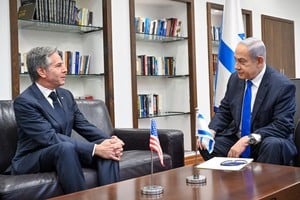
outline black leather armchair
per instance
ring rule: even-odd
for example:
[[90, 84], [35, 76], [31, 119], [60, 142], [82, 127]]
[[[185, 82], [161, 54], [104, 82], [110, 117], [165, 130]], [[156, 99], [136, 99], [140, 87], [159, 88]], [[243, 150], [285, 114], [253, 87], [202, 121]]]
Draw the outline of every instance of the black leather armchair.
[[[20, 175], [3, 174], [9, 166], [16, 149], [17, 139], [17, 128], [13, 108], [13, 101], [9, 100], [2, 100], [0, 103], [0, 138], [1, 142], [0, 149], [0, 199], [20, 199], [24, 200], [43, 199], [56, 196], [63, 194], [60, 186], [57, 181], [55, 172]], [[104, 131], [110, 134], [114, 134], [121, 138], [125, 143], [123, 156], [120, 162], [120, 170], [121, 180], [124, 180], [148, 174], [151, 172], [151, 153], [149, 150], [149, 129], [117, 129], [113, 128], [104, 102], [100, 100], [76, 100], [80, 109], [84, 114], [88, 120]], [[179, 167], [184, 165], [183, 133], [177, 130], [158, 129], [159, 138], [164, 154], [165, 167], [161, 167], [158, 156], [155, 153], [153, 157], [154, 163], [154, 172], [157, 172], [173, 168]], [[84, 169], [84, 174], [89, 188], [97, 186], [96, 171], [92, 169]], [[75, 131], [72, 136], [81, 139]]]

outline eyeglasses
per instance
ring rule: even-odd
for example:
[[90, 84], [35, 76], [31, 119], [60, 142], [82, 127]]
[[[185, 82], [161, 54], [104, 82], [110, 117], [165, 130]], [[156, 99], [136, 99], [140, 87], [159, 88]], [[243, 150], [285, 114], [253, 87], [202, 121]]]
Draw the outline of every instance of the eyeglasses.
[[245, 160], [226, 160], [220, 163], [221, 166], [237, 166], [245, 164], [247, 164], [247, 161]]

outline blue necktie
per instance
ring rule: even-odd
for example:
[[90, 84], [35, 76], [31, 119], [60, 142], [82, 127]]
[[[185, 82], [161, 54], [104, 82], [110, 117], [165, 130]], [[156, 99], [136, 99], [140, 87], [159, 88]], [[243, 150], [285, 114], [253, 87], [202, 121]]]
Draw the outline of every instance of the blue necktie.
[[[242, 114], [242, 118], [241, 135], [242, 137], [250, 134], [251, 130], [251, 101], [252, 91], [251, 93], [252, 82], [249, 80], [247, 80], [247, 86], [244, 97]], [[251, 154], [251, 150], [249, 144], [241, 155], [241, 157], [245, 158], [249, 158]]]
[[60, 118], [62, 122], [65, 121], [65, 114], [63, 109], [58, 99], [58, 98], [57, 94], [53, 91], [52, 91], [49, 96], [52, 99], [53, 103], [54, 110], [56, 111]]

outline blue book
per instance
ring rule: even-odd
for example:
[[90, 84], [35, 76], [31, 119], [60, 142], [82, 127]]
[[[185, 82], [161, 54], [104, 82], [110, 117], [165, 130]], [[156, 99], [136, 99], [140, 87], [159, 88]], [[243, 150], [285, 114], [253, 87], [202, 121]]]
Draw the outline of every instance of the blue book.
[[72, 69], [72, 73], [74, 74], [78, 74], [79, 73], [80, 59], [80, 55], [79, 51], [75, 51], [75, 58], [74, 71]]

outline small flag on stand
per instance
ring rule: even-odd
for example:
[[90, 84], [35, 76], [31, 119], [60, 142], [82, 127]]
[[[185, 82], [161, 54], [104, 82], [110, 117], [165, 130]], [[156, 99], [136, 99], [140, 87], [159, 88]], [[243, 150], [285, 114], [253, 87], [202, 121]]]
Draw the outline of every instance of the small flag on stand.
[[163, 153], [160, 144], [157, 131], [156, 121], [153, 119], [151, 119], [150, 139], [149, 145], [151, 152], [151, 168], [150, 185], [144, 186], [141, 190], [142, 194], [145, 195], [155, 195], [157, 198], [157, 195], [161, 195], [162, 194], [164, 190], [162, 186], [158, 185], [153, 185], [153, 151], [157, 153], [159, 157], [161, 165], [164, 166], [163, 157]]
[[151, 119], [151, 123], [150, 138], [149, 146], [151, 150], [151, 151], [155, 151], [158, 155], [160, 160], [161, 165], [164, 166], [163, 155], [163, 154], [160, 144], [157, 131], [157, 127], [155, 119]]
[[205, 145], [207, 149], [210, 154], [213, 152], [215, 141], [212, 134], [211, 133], [208, 127], [208, 125], [205, 120], [203, 116], [199, 113], [197, 113], [197, 120], [196, 124], [197, 128], [197, 134], [201, 143]]
[[221, 40], [220, 40], [218, 56], [218, 62], [216, 75], [215, 86], [215, 97], [214, 108], [215, 112], [217, 111], [221, 101], [224, 97], [228, 80], [230, 76], [235, 70], [234, 65], [235, 65], [234, 54], [235, 49], [237, 45], [241, 40], [245, 39], [245, 35], [243, 23], [242, 12], [240, 6], [240, 0], [225, 0], [222, 28]]

